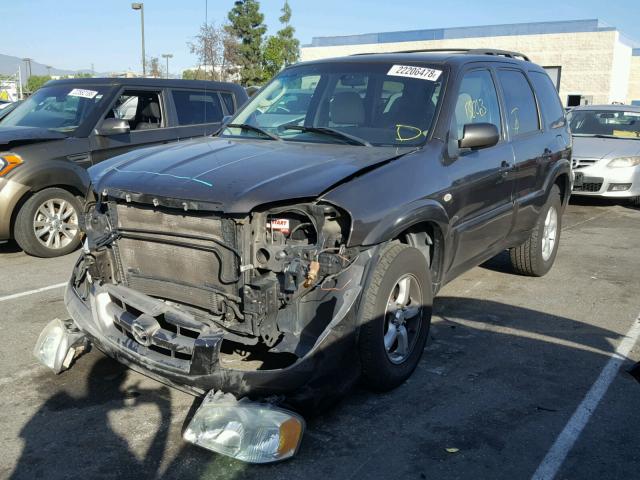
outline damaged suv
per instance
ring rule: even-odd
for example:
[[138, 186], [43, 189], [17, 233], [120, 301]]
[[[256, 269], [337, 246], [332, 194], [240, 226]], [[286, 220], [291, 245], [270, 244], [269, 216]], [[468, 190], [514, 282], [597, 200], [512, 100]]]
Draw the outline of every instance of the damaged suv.
[[206, 397], [184, 434], [187, 441], [252, 463], [288, 459], [297, 450], [304, 427], [303, 418], [289, 409], [316, 408], [341, 395], [358, 379], [377, 391], [399, 386], [416, 368], [428, 336], [433, 298], [443, 284], [508, 248], [516, 272], [541, 277], [551, 268], [557, 253], [562, 217], [571, 189], [571, 137], [557, 93], [544, 70], [513, 52], [486, 51], [424, 52], [365, 55], [303, 63], [285, 69], [249, 101], [214, 137], [134, 151], [91, 168], [91, 185], [83, 225], [87, 240], [64, 297], [71, 319], [54, 321], [42, 332], [34, 353], [57, 373], [66, 369], [90, 344], [137, 371], [192, 394]]

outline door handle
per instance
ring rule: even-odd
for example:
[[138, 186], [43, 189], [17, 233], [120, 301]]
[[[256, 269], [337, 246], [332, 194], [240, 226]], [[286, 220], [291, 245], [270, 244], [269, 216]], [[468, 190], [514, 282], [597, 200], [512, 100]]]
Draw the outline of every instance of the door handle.
[[512, 164], [509, 162], [504, 160], [501, 162], [500, 169], [500, 174], [503, 178], [508, 176], [512, 168]]

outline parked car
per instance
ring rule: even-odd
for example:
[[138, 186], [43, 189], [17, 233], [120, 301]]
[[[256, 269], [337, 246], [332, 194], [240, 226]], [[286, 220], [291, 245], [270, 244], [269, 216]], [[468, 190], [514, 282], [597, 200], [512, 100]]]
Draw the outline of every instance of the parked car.
[[[402, 53], [355, 56], [297, 64], [282, 71], [213, 137], [125, 154], [90, 169], [92, 185], [84, 227], [88, 238], [65, 294], [70, 320], [54, 320], [41, 334], [34, 353], [57, 373], [65, 369], [90, 343], [117, 360], [157, 380], [206, 398], [184, 432], [187, 441], [248, 462], [270, 462], [294, 455], [305, 427], [297, 408], [315, 409], [343, 394], [358, 378], [374, 390], [389, 390], [403, 383], [418, 365], [429, 332], [433, 297], [446, 282], [508, 248], [516, 272], [541, 277], [552, 267], [558, 250], [563, 212], [570, 194], [571, 135], [556, 90], [543, 69], [513, 53], [481, 50], [464, 53]], [[312, 96], [293, 120], [290, 109], [262, 113], [269, 99], [276, 103], [291, 90]]]
[[18, 106], [21, 102], [21, 100], [20, 99], [19, 101], [8, 103], [1, 105], [0, 106], [0, 120], [6, 116], [10, 112]]
[[568, 116], [570, 122], [574, 145], [573, 154], [573, 168], [576, 174], [572, 194], [627, 199], [636, 205], [640, 205], [640, 107], [623, 105], [588, 105], [574, 108]]
[[156, 145], [213, 133], [219, 127], [223, 117], [234, 113], [248, 98], [243, 88], [234, 84], [184, 80], [88, 78], [51, 81], [0, 120], [0, 241], [13, 237], [24, 251], [34, 256], [49, 257], [66, 254], [77, 248], [82, 240], [78, 224], [81, 202], [86, 193], [89, 181], [85, 169], [106, 159], [140, 147]]

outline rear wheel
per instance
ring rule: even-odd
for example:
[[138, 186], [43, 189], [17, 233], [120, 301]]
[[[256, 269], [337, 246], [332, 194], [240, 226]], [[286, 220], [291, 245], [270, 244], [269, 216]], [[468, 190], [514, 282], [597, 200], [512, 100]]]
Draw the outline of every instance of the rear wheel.
[[382, 251], [364, 292], [359, 314], [360, 325], [359, 344], [363, 382], [372, 389], [384, 391], [397, 387], [409, 377], [419, 362], [427, 339], [430, 325], [432, 304], [432, 286], [428, 264], [423, 254], [417, 249], [401, 244], [391, 244]]
[[521, 245], [510, 249], [510, 258], [514, 269], [522, 275], [535, 276], [543, 276], [551, 269], [556, 257], [561, 233], [562, 205], [559, 187], [555, 184], [550, 191], [548, 199], [541, 212], [535, 227], [528, 240]]
[[53, 257], [67, 254], [77, 249], [80, 244], [81, 238], [78, 220], [81, 209], [80, 202], [68, 191], [58, 188], [49, 188], [38, 192], [28, 199], [18, 213], [15, 224], [14, 233], [16, 241], [25, 252], [31, 255], [41, 257]]

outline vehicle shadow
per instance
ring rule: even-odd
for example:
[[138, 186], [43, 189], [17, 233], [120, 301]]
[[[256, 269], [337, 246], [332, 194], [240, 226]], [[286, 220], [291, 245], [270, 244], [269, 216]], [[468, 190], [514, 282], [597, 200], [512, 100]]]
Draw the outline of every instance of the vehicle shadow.
[[[307, 417], [307, 429], [301, 450], [295, 459], [280, 464], [248, 465], [184, 443], [161, 478], [253, 479], [272, 478], [374, 478], [378, 479], [403, 478], [529, 478], [610, 355], [620, 335], [607, 329], [538, 311], [491, 301], [456, 297], [438, 297], [435, 304], [431, 337], [422, 360], [411, 378], [396, 390], [377, 395], [357, 385], [343, 401], [326, 411]], [[622, 478], [640, 467], [640, 460], [625, 464], [609, 478]], [[446, 447], [454, 447], [465, 453], [456, 457], [447, 451]], [[199, 404], [197, 399], [184, 423], [184, 427]]]
[[[127, 368], [104, 356], [100, 356], [85, 376], [86, 385], [79, 385], [82, 375], [73, 375], [69, 380], [70, 386], [50, 397], [30, 419], [19, 433], [24, 445], [21, 456], [15, 469], [10, 476], [11, 480], [25, 479], [112, 478], [152, 478], [166, 446], [168, 428], [171, 422], [171, 409], [167, 387], [162, 386], [152, 390], [122, 388], [127, 375]], [[109, 417], [111, 413], [150, 402], [158, 409], [161, 421], [152, 427], [155, 432], [146, 456], [140, 460], [129, 447], [130, 439], [122, 437], [113, 430]], [[85, 391], [81, 396], [73, 395], [76, 391]], [[50, 374], [45, 382], [50, 385]], [[137, 422], [142, 426], [144, 418]], [[63, 377], [54, 377], [64, 382]]]
[[4, 254], [8, 254], [17, 253], [22, 251], [21, 249], [15, 241], [11, 240], [8, 241], [4, 243], [0, 243], [0, 255]]
[[[133, 400], [124, 388], [125, 368], [104, 356], [79, 374], [73, 369], [59, 377], [49, 377], [39, 389], [59, 388], [59, 392], [49, 397], [19, 432], [25, 448], [10, 479], [59, 478], [161, 478], [252, 479], [275, 478], [373, 478], [377, 479], [404, 478], [528, 478], [597, 375], [620, 337], [616, 332], [549, 313], [491, 301], [459, 297], [437, 297], [434, 307], [434, 322], [424, 355], [412, 377], [397, 389], [384, 393], [373, 393], [357, 385], [339, 404], [307, 416], [307, 431], [299, 454], [289, 462], [267, 465], [249, 465], [185, 443], [178, 435], [168, 436], [173, 415], [184, 418], [183, 430], [201, 402], [196, 398], [188, 411], [173, 411], [166, 386], [139, 391]], [[110, 417], [132, 403], [153, 405], [160, 412], [158, 423], [141, 417], [139, 409], [130, 412], [125, 434], [115, 432]], [[632, 478], [640, 465], [640, 459], [620, 462], [614, 478]], [[139, 448], [141, 424], [153, 433], [149, 446], [141, 456]], [[83, 395], [68, 393], [69, 385], [85, 382]], [[629, 424], [640, 423], [640, 412], [626, 412]], [[457, 456], [445, 450], [451, 446], [463, 453]], [[321, 355], [329, 359], [334, 352], [327, 348]], [[331, 392], [335, 385], [325, 384], [325, 393]]]

